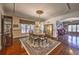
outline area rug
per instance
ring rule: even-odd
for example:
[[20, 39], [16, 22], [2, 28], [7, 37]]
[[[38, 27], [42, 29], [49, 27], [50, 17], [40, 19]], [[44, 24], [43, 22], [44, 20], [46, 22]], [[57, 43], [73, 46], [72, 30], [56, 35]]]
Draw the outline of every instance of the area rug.
[[48, 43], [42, 42], [45, 44], [42, 45], [41, 43], [39, 47], [37, 44], [37, 42], [35, 45], [30, 42], [28, 37], [24, 38], [21, 38], [20, 41], [22, 45], [25, 49], [28, 54], [31, 55], [47, 55], [57, 47], [61, 44], [61, 42], [53, 40], [49, 38], [48, 39]]

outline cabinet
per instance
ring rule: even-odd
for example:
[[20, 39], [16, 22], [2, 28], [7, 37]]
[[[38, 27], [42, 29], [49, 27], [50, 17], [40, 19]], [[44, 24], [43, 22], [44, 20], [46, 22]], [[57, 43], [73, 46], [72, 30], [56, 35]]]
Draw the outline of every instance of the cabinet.
[[1, 21], [1, 32], [2, 36], [1, 37], [1, 41], [2, 49], [4, 49], [12, 45], [13, 38], [12, 31], [12, 17], [10, 16], [4, 16], [3, 14]]

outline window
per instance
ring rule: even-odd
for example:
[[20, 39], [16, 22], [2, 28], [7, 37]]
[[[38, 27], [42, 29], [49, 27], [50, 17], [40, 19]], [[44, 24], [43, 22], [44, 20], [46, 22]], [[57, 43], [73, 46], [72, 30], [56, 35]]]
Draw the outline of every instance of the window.
[[75, 24], [77, 25], [68, 25], [68, 32], [79, 32], [79, 24]]
[[35, 32], [34, 31], [34, 25], [31, 25], [31, 31]]
[[72, 25], [68, 25], [68, 32], [71, 32], [72, 29], [71, 28]]
[[31, 28], [29, 27], [31, 26], [27, 24], [27, 32], [28, 34]]
[[72, 29], [72, 32], [76, 32], [76, 25], [71, 25], [72, 27], [71, 31]]
[[79, 25], [77, 25], [77, 32], [79, 32]]
[[25, 29], [27, 29], [26, 24], [21, 24], [21, 31], [22, 33], [26, 33], [27, 30]]
[[21, 33], [29, 33], [30, 30], [34, 31], [34, 25], [30, 24], [21, 24]]

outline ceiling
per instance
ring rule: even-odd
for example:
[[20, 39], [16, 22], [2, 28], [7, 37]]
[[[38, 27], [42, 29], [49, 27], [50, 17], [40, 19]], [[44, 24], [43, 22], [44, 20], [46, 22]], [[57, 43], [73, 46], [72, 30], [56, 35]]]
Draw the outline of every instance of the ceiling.
[[[79, 4], [77, 3], [69, 3], [67, 6], [67, 3], [14, 3], [16, 4], [10, 3], [4, 3], [2, 4], [5, 12], [12, 12], [16, 14], [15, 15], [26, 18], [32, 20], [38, 20], [38, 14], [36, 14], [37, 9], [38, 10], [42, 10], [44, 13], [40, 16], [41, 20], [47, 20], [53, 17], [61, 15], [68, 13], [68, 11], [75, 11], [79, 10]], [[15, 12], [13, 12], [13, 11], [14, 11]]]

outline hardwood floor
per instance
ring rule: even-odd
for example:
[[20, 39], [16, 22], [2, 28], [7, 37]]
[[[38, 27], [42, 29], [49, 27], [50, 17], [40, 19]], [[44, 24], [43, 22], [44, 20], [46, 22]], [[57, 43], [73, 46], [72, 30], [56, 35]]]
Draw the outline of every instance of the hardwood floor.
[[[79, 53], [79, 49], [74, 48], [76, 47], [72, 47], [68, 44], [70, 44], [68, 41], [64, 40], [62, 38], [57, 41], [60, 41], [62, 42], [57, 48], [52, 51], [49, 55], [78, 55]], [[24, 48], [20, 46], [22, 45], [21, 44], [19, 40], [20, 39], [14, 39], [13, 41], [13, 45], [10, 47], [9, 47], [6, 49], [2, 51], [0, 51], [0, 54], [3, 55], [28, 55]]]
[[9, 47], [6, 49], [2, 51], [0, 51], [0, 54], [3, 55], [27, 55], [27, 53], [23, 47], [22, 49], [19, 39], [14, 39], [13, 41], [13, 45], [10, 47]]
[[51, 55], [63, 55], [64, 53], [65, 46], [62, 44], [59, 45], [59, 46], [50, 53], [48, 54]]
[[67, 35], [63, 35], [65, 36], [61, 36], [58, 40], [62, 42], [64, 44], [65, 44], [64, 48], [65, 46], [64, 53], [66, 55], [79, 55], [79, 36], [73, 35], [75, 36]]

